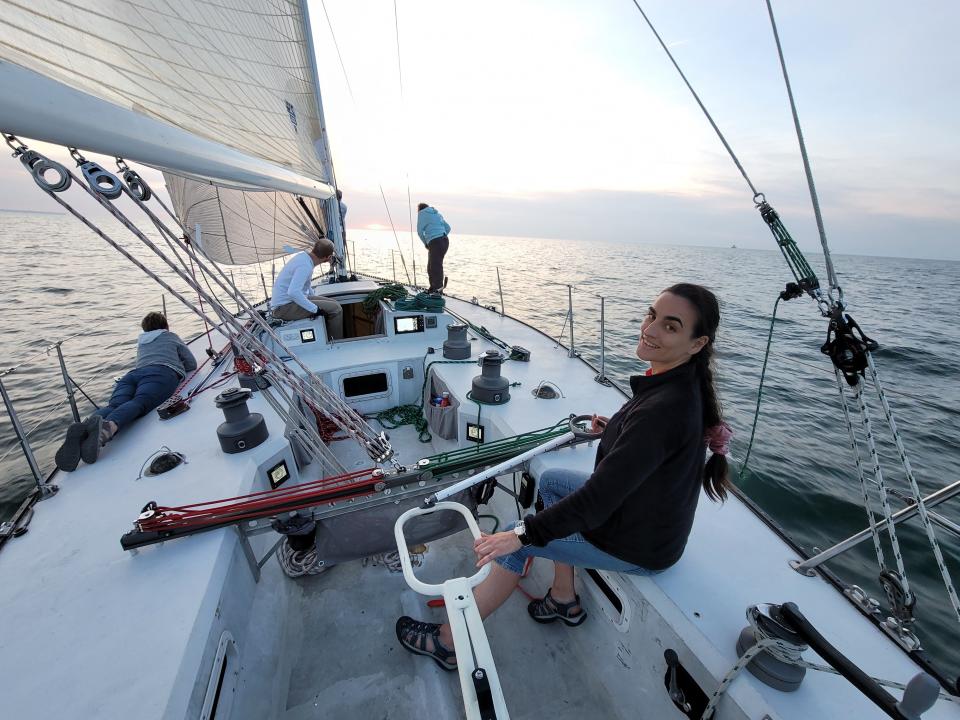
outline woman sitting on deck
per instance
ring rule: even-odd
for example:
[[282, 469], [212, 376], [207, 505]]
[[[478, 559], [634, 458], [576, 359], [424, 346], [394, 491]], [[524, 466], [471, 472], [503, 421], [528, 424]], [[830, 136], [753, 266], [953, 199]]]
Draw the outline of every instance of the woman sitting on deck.
[[[497, 561], [489, 576], [473, 590], [478, 609], [484, 619], [507, 600], [517, 586], [526, 560], [532, 556], [554, 560], [554, 580], [545, 597], [531, 602], [527, 609], [533, 620], [543, 623], [559, 620], [572, 627], [587, 619], [575, 592], [573, 566], [649, 575], [667, 568], [679, 561], [691, 530], [701, 485], [712, 500], [726, 498], [728, 426], [723, 424], [711, 366], [715, 337], [721, 315], [714, 293], [698, 285], [677, 284], [660, 293], [642, 323], [636, 355], [651, 364], [645, 376], [631, 377], [633, 395], [611, 419], [594, 416], [593, 431], [603, 430], [592, 475], [556, 467], [542, 472], [539, 491], [545, 508], [506, 531], [483, 536], [474, 543], [478, 566]], [[407, 650], [432, 657], [445, 670], [457, 668], [450, 626], [418, 621], [405, 616], [397, 620], [397, 638]], [[713, 453], [704, 468], [704, 439]]]
[[197, 363], [192, 353], [177, 335], [169, 331], [167, 318], [161, 312], [149, 312], [141, 322], [142, 331], [138, 339], [136, 368], [120, 378], [115, 385], [108, 405], [98, 409], [81, 423], [71, 423], [67, 430], [65, 439], [55, 456], [56, 465], [61, 470], [71, 472], [78, 466], [80, 459], [89, 464], [96, 462], [101, 448], [121, 429], [152, 410], [171, 397], [187, 374], [197, 369]]

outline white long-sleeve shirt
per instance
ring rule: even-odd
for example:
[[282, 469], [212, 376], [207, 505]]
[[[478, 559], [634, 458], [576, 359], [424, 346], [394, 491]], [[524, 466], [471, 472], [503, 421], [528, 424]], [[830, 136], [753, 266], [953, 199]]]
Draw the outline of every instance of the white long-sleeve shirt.
[[294, 255], [279, 272], [274, 283], [270, 306], [274, 309], [292, 302], [312, 313], [316, 313], [318, 309], [317, 305], [306, 298], [309, 292], [312, 275], [315, 266], [309, 253], [304, 251]]

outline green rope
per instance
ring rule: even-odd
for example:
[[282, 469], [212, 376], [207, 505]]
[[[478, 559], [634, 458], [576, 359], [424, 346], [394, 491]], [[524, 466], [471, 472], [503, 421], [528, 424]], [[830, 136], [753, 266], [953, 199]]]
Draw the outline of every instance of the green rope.
[[490, 464], [505, 456], [513, 456], [568, 432], [567, 428], [568, 418], [563, 418], [552, 426], [478, 445], [474, 448], [460, 448], [428, 456], [429, 466], [437, 477], [450, 473], [479, 466], [485, 463]]
[[[478, 411], [476, 424], [480, 425], [481, 412], [483, 404], [492, 406], [501, 404], [503, 403], [494, 403], [481, 401], [473, 397], [472, 390], [466, 393], [466, 398], [477, 404], [478, 408]], [[509, 387], [516, 387], [522, 384], [519, 382], [510, 383]]]
[[770, 351], [774, 326], [779, 303], [782, 298], [778, 296], [774, 304], [762, 368], [758, 390], [755, 412], [751, 434], [744, 460], [741, 466], [738, 476], [738, 481], [742, 480], [743, 476], [746, 471], [753, 445], [758, 422], [759, 415], [766, 369]]
[[493, 528], [487, 534], [493, 534], [497, 532], [499, 528], [500, 522], [498, 517], [494, 515], [488, 514], [478, 514], [478, 520], [482, 518], [491, 519], [494, 521]]
[[422, 384], [420, 395], [420, 407], [423, 408], [423, 400], [427, 383], [429, 379], [429, 371], [434, 365], [441, 364], [477, 364], [477, 361], [473, 359], [459, 360], [436, 360], [426, 363], [426, 355], [424, 358], [424, 380]]
[[426, 358], [429, 354], [424, 356], [424, 379], [421, 389], [419, 402], [415, 403], [393, 407], [371, 415], [365, 415], [365, 419], [376, 420], [386, 429], [395, 429], [404, 425], [413, 425], [418, 432], [418, 438], [420, 442], [425, 443], [431, 442], [432, 438], [427, 421], [423, 413], [424, 403], [423, 399], [429, 375], [429, 368], [436, 364], [476, 363], [476, 360], [436, 360], [426, 364]]
[[399, 301], [408, 295], [407, 291], [401, 284], [391, 283], [369, 293], [363, 301], [362, 306], [367, 315], [371, 315], [378, 308], [380, 300], [388, 300]]
[[394, 303], [394, 309], [401, 311], [417, 311], [433, 313], [443, 312], [445, 306], [445, 302], [442, 296], [429, 294], [425, 292], [421, 292], [410, 299], [397, 299]]
[[461, 315], [447, 308], [447, 312], [469, 328], [477, 335], [491, 342], [507, 352], [511, 359], [517, 359], [513, 357], [516, 353], [512, 350], [512, 346], [496, 336], [484, 326], [477, 326]]
[[413, 425], [417, 431], [419, 441], [423, 443], [431, 442], [432, 435], [430, 434], [427, 421], [423, 414], [423, 405], [408, 404], [388, 409], [372, 415], [364, 416], [368, 419], [375, 420], [386, 429], [395, 429], [404, 425]]

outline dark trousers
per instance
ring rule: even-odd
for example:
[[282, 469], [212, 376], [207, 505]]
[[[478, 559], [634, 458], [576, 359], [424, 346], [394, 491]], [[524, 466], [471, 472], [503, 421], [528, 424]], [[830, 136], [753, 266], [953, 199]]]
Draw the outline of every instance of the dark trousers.
[[427, 246], [428, 252], [428, 261], [427, 270], [429, 278], [429, 291], [434, 292], [442, 290], [444, 283], [443, 259], [449, 247], [449, 241], [448, 236], [445, 235], [431, 240]]
[[102, 416], [106, 420], [113, 421], [120, 430], [157, 407], [174, 393], [182, 379], [173, 369], [162, 365], [151, 365], [128, 372], [117, 381], [108, 405], [97, 410], [93, 414]]

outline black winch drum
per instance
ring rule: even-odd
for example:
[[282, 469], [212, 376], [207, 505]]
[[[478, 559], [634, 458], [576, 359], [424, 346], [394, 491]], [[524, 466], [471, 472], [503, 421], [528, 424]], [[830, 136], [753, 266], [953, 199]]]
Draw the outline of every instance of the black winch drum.
[[472, 398], [478, 402], [490, 404], [503, 404], [509, 401], [510, 397], [509, 390], [509, 380], [501, 376], [500, 371], [503, 360], [503, 356], [498, 351], [487, 351], [480, 356], [481, 374], [473, 378], [471, 392]]
[[218, 395], [215, 399], [216, 406], [224, 412], [225, 421], [218, 426], [217, 435], [222, 449], [225, 453], [232, 454], [240, 453], [262, 444], [268, 438], [269, 434], [263, 415], [256, 413], [250, 413], [246, 404], [252, 395], [252, 390], [245, 388], [229, 388]]
[[471, 353], [471, 349], [469, 341], [467, 337], [467, 325], [463, 324], [452, 324], [447, 326], [448, 338], [443, 344], [443, 357], [447, 359], [456, 360], [468, 359]]

